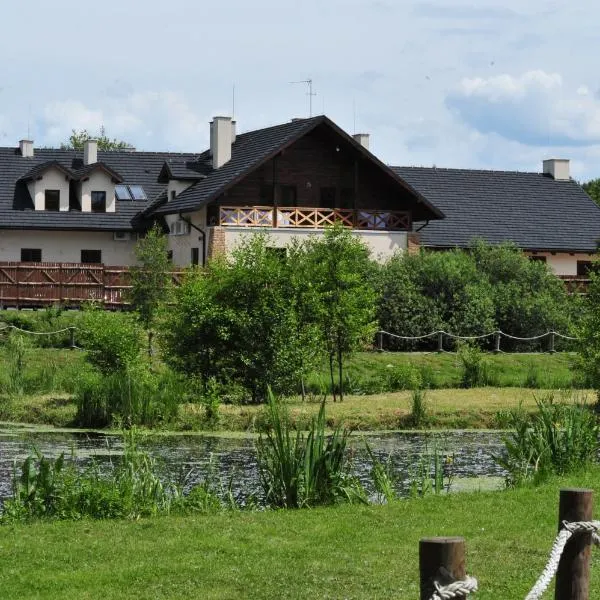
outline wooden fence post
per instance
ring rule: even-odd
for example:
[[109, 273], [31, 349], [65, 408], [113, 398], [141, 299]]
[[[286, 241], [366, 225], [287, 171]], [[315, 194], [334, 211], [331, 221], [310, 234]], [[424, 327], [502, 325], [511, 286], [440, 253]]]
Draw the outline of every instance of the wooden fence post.
[[[561, 558], [556, 576], [555, 600], [589, 600], [590, 564], [592, 537], [591, 533], [575, 533], [566, 545]], [[560, 494], [558, 526], [560, 532], [563, 522], [591, 521], [593, 517], [593, 491], [589, 489], [561, 489]]]
[[[455, 580], [464, 580], [466, 575], [465, 558], [465, 542], [463, 537], [438, 537], [420, 539], [419, 548], [420, 590], [420, 600], [429, 600], [435, 589], [432, 582], [437, 581], [442, 585], [450, 583]], [[464, 595], [456, 598], [467, 598]]]
[[500, 344], [501, 336], [500, 331], [496, 331], [495, 334], [495, 344], [494, 353], [500, 353]]
[[441, 332], [438, 332], [438, 345], [437, 352], [439, 353], [443, 352], [443, 332], [439, 331]]
[[551, 353], [555, 353], [555, 333], [556, 332], [552, 331], [549, 334], [549, 352]]
[[75, 349], [75, 329], [74, 327], [70, 327], [70, 349]]
[[383, 352], [383, 331], [382, 333], [381, 331], [377, 333], [378, 339], [378, 350], [379, 352]]

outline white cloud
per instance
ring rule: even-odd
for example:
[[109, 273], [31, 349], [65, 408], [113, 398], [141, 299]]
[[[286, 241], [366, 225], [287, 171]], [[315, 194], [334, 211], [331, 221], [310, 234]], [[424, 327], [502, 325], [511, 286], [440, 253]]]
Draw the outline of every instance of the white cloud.
[[572, 88], [566, 85], [560, 74], [546, 72], [542, 70], [531, 70], [517, 77], [507, 74], [484, 78], [464, 78], [457, 89], [446, 97], [446, 105], [467, 124], [483, 133], [495, 133], [507, 139], [534, 146], [585, 146], [600, 143], [600, 100], [594, 97], [584, 85]]
[[144, 91], [135, 92], [120, 98], [105, 98], [100, 106], [89, 106], [80, 100], [70, 99], [51, 102], [44, 109], [41, 124], [43, 143], [56, 145], [68, 139], [72, 129], [86, 129], [94, 135], [104, 126], [107, 136], [125, 140], [140, 149], [151, 147], [167, 150], [203, 150], [208, 142], [208, 118], [199, 115], [193, 110], [184, 96], [174, 91]]

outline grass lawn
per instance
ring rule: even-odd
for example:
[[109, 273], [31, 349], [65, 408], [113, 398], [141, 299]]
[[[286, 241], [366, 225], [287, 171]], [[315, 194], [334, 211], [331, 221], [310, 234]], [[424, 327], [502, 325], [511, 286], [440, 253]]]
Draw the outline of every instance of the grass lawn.
[[[591, 487], [600, 493], [600, 469], [584, 475], [555, 481], [536, 489], [462, 494], [403, 501], [384, 507], [345, 506], [315, 510], [251, 512], [182, 518], [168, 517], [132, 522], [125, 521], [36, 523], [31, 525], [3, 526], [0, 530], [0, 594], [3, 599], [59, 599], [192, 598], [213, 599], [264, 598], [409, 599], [418, 598], [418, 539], [438, 535], [464, 535], [467, 543], [467, 571], [479, 579], [478, 599], [522, 600], [541, 572], [556, 532], [559, 487]], [[600, 552], [593, 550], [591, 598], [600, 597]]]
[[[569, 353], [545, 354], [513, 354], [485, 355], [494, 386], [470, 389], [459, 388], [462, 369], [456, 354], [394, 353], [380, 353], [364, 352], [350, 359], [347, 370], [350, 388], [355, 390], [341, 403], [333, 404], [329, 397], [328, 417], [330, 427], [342, 423], [355, 429], [366, 430], [396, 429], [410, 427], [411, 393], [406, 391], [389, 392], [386, 387], [395, 371], [417, 370], [431, 387], [426, 396], [431, 428], [471, 428], [502, 427], [502, 419], [497, 418], [497, 413], [522, 405], [526, 408], [534, 408], [535, 398], [553, 389], [570, 389], [577, 383], [573, 369], [574, 355]], [[33, 348], [26, 355], [25, 384], [29, 392], [21, 396], [0, 395], [0, 420], [67, 427], [73, 425], [76, 409], [72, 396], [77, 380], [86, 366], [83, 353], [79, 351]], [[222, 405], [219, 429], [231, 431], [244, 431], [262, 428], [266, 420], [263, 407]], [[325, 371], [314, 375], [308, 383], [310, 401], [302, 403], [297, 397], [288, 400], [292, 416], [301, 428], [316, 413], [321, 396], [316, 392], [319, 382], [327, 379]], [[165, 425], [166, 429], [191, 430], [204, 428], [204, 408], [199, 404], [182, 405], [178, 419]], [[567, 396], [562, 392], [556, 392], [554, 397], [592, 401], [594, 397], [589, 391], [579, 390]], [[8, 373], [9, 360], [0, 349], [0, 391], [3, 377]]]

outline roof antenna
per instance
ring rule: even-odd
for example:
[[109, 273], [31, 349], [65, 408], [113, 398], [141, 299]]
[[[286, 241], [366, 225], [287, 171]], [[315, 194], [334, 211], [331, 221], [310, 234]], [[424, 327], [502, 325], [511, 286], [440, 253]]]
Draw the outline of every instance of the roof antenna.
[[288, 83], [293, 84], [299, 84], [303, 83], [307, 84], [308, 90], [306, 94], [309, 98], [309, 117], [312, 117], [312, 98], [318, 94], [313, 91], [313, 80], [310, 78], [306, 80], [294, 81]]

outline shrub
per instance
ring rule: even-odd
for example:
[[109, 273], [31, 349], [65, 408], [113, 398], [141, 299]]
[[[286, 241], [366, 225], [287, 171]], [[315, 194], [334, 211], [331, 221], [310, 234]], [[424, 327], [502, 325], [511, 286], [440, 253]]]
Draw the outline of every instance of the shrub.
[[411, 405], [410, 422], [413, 427], [420, 428], [427, 425], [429, 419], [426, 401], [426, 394], [424, 390], [420, 389], [413, 389], [411, 397]]
[[470, 344], [460, 344], [457, 356], [463, 370], [461, 377], [461, 386], [467, 388], [478, 387], [487, 385], [489, 381], [489, 363], [480, 349], [476, 345]]

